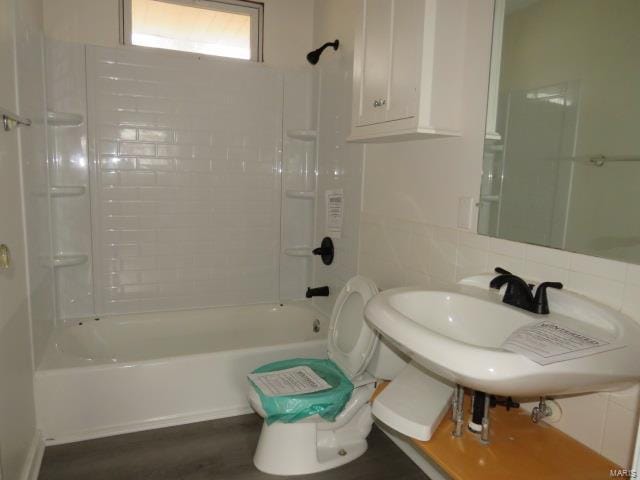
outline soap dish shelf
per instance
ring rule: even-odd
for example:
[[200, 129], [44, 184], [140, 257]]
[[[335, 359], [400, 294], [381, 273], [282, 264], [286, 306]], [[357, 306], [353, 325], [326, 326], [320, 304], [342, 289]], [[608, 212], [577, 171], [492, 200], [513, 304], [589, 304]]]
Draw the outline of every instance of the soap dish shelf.
[[290, 138], [305, 141], [314, 141], [317, 137], [317, 131], [309, 129], [291, 129], [287, 131], [287, 136]]
[[88, 260], [88, 255], [84, 254], [60, 254], [56, 255], [48, 262], [51, 267], [55, 268], [68, 267], [80, 265], [85, 264]]
[[484, 203], [499, 203], [500, 201], [500, 196], [498, 195], [481, 195], [480, 197], [480, 201]]
[[315, 199], [316, 195], [314, 191], [292, 190], [286, 190], [286, 197], [290, 198], [301, 199], [306, 199], [311, 200]]
[[84, 195], [86, 191], [86, 187], [81, 185], [69, 185], [65, 186], [61, 185], [50, 186], [49, 191], [51, 198], [67, 197], [80, 196]]
[[84, 119], [83, 115], [72, 113], [51, 111], [47, 111], [47, 125], [55, 127], [62, 126], [69, 126], [73, 127], [82, 125]]

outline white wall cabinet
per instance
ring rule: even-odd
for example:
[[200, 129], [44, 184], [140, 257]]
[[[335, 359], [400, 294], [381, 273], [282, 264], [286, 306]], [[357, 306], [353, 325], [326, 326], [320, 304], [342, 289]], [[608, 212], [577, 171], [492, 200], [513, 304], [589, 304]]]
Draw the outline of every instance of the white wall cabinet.
[[355, 41], [352, 126], [349, 141], [372, 142], [401, 140], [430, 137], [459, 136], [461, 127], [462, 86], [464, 55], [464, 39], [466, 23], [466, 0], [363, 0]]

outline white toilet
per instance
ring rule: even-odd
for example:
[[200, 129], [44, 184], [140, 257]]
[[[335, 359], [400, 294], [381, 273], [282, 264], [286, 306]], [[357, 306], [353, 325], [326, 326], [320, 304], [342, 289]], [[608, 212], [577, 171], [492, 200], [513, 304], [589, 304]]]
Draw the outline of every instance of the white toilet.
[[[365, 322], [363, 310], [368, 300], [379, 292], [372, 280], [357, 275], [348, 282], [338, 296], [331, 317], [328, 334], [328, 356], [354, 384], [354, 392], [343, 410], [333, 422], [326, 421], [317, 414], [295, 423], [264, 423], [254, 458], [254, 465], [263, 472], [276, 475], [292, 475], [307, 474], [334, 468], [352, 461], [364, 453], [368, 447], [366, 439], [374, 423], [369, 402], [375, 387], [376, 378], [391, 378], [404, 364], [397, 355], [378, 341], [378, 336]], [[249, 388], [249, 401], [254, 410], [263, 417], [266, 416], [259, 397], [253, 388]]]

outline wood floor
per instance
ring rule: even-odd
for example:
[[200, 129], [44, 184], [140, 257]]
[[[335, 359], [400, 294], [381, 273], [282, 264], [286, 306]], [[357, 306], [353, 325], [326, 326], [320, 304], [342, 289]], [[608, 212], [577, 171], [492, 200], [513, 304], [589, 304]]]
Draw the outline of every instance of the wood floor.
[[261, 419], [255, 415], [245, 415], [232, 418], [130, 434], [46, 448], [39, 480], [249, 480], [291, 478], [303, 480], [379, 480], [390, 479], [423, 480], [427, 478], [376, 426], [368, 438], [370, 448], [362, 457], [340, 468], [316, 474], [294, 477], [275, 477], [261, 473], [253, 467], [252, 458], [261, 426]]

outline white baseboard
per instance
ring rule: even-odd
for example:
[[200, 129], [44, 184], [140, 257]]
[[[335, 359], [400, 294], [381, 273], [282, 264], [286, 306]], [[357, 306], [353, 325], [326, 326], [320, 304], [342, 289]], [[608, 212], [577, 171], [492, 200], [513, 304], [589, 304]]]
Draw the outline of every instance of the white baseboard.
[[427, 476], [431, 480], [451, 480], [451, 478], [429, 459], [426, 455], [415, 448], [413, 444], [406, 437], [380, 422], [376, 420], [376, 424], [390, 440], [394, 442]]
[[45, 444], [41, 432], [37, 429], [34, 434], [20, 478], [20, 480], [37, 480], [40, 470], [42, 459], [44, 454]]
[[53, 438], [47, 438], [45, 442], [47, 446], [52, 445], [57, 445], [82, 441], [129, 433], [133, 433], [142, 431], [175, 426], [218, 419], [247, 414], [254, 411], [249, 407], [238, 406], [230, 409], [220, 409], [192, 414], [186, 415], [180, 415], [109, 427], [57, 435]]

